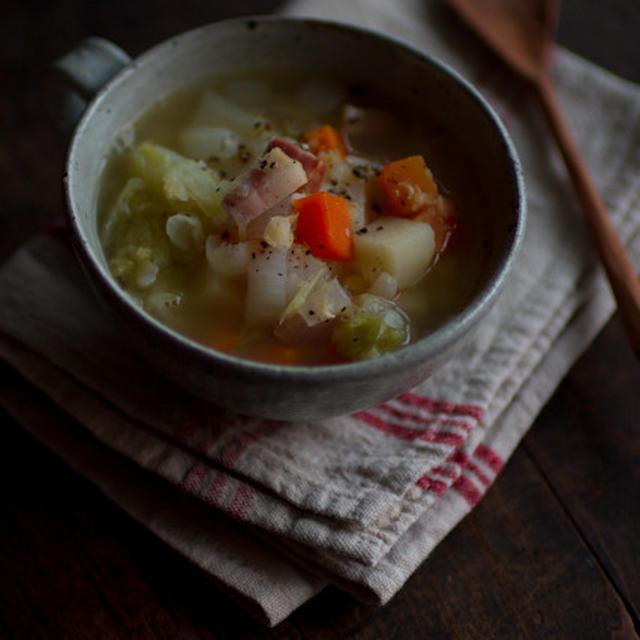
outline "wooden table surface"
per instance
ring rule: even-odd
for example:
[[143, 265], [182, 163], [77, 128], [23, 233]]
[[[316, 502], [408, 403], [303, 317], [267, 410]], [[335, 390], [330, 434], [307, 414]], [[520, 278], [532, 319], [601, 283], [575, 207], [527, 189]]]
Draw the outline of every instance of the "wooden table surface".
[[[640, 637], [640, 366], [628, 350], [618, 317], [614, 317], [564, 380], [486, 497], [436, 550], [386, 608], [366, 607], [331, 587], [271, 631], [260, 626], [186, 562], [116, 508], [93, 487], [35, 441], [0, 409], [4, 431], [0, 557], [3, 595], [0, 601], [0, 638], [344, 638], [623, 639]], [[0, 260], [17, 244], [61, 214], [60, 183], [63, 151], [45, 121], [39, 75], [41, 68], [86, 36], [98, 34], [113, 39], [134, 55], [175, 32], [225, 16], [271, 11], [278, 1], [237, 0], [232, 9], [211, 0], [176, 3], [147, 0], [135, 3], [27, 0], [4, 5], [0, 40], [1, 204]], [[558, 39], [567, 47], [629, 79], [640, 83], [640, 3], [636, 0], [564, 0]], [[15, 377], [4, 368], [2, 384], [15, 384]]]

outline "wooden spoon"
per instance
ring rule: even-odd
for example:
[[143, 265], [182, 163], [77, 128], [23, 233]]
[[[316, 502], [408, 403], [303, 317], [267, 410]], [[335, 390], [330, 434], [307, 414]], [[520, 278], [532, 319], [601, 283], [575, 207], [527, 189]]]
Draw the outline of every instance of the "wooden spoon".
[[551, 78], [549, 59], [559, 10], [559, 0], [449, 0], [450, 4], [457, 12], [502, 58], [514, 70], [530, 82], [537, 96], [564, 161], [578, 198], [582, 206], [590, 233], [608, 277], [626, 333], [636, 356], [640, 356], [640, 281], [622, 243], [619, 238], [568, 127], [558, 102]]

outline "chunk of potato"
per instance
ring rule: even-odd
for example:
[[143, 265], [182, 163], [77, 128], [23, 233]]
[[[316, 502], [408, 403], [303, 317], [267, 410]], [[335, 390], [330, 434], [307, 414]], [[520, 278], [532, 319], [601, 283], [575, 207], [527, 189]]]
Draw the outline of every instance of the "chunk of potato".
[[381, 217], [354, 234], [356, 263], [362, 274], [369, 282], [374, 282], [381, 272], [386, 272], [395, 278], [399, 288], [403, 289], [417, 282], [427, 269], [433, 258], [435, 251], [434, 232], [429, 224], [398, 217]]

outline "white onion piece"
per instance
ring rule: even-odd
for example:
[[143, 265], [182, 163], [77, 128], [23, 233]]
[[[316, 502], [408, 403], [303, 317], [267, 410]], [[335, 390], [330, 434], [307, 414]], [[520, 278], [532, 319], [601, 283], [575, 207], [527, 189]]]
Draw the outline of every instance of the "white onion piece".
[[175, 246], [184, 251], [189, 251], [198, 250], [202, 247], [204, 236], [201, 221], [197, 216], [185, 214], [175, 214], [168, 218], [165, 226], [166, 232], [170, 240]]
[[212, 127], [198, 126], [184, 129], [179, 136], [179, 146], [181, 151], [186, 155], [193, 158], [208, 158], [214, 156], [224, 159], [228, 159], [237, 155], [239, 142], [238, 136], [233, 132], [228, 129], [220, 127]]
[[311, 282], [316, 277], [318, 273], [328, 271], [326, 263], [314, 257], [305, 246], [299, 244], [295, 244], [287, 253], [287, 299], [291, 300], [303, 284]]
[[268, 323], [278, 321], [287, 303], [286, 270], [287, 264], [286, 257], [287, 249], [268, 248], [258, 254], [252, 259], [247, 272], [247, 295], [245, 305], [245, 317], [248, 323], [253, 324]]
[[390, 274], [386, 272], [381, 272], [369, 289], [370, 293], [390, 300], [394, 298], [398, 290], [398, 284], [396, 279]]
[[206, 244], [206, 257], [209, 264], [215, 273], [227, 276], [239, 276], [246, 273], [250, 263], [252, 252], [255, 248], [255, 244], [247, 242], [231, 243], [224, 242], [220, 243], [216, 236], [208, 236]]
[[232, 101], [212, 91], [206, 91], [202, 97], [196, 109], [192, 122], [192, 126], [211, 126], [214, 124], [221, 126], [228, 127], [235, 130], [238, 129], [251, 130], [256, 122], [262, 120], [257, 114], [250, 111], [239, 106]]
[[333, 327], [333, 322], [325, 322], [310, 326], [307, 323], [298, 313], [283, 322], [278, 324], [274, 327], [273, 334], [276, 339], [283, 343], [288, 345], [315, 342], [326, 342], [330, 340]]
[[307, 325], [311, 327], [335, 318], [340, 313], [348, 308], [351, 304], [351, 299], [335, 277], [329, 281], [324, 280], [320, 280], [316, 285], [298, 310], [299, 315], [303, 318]]

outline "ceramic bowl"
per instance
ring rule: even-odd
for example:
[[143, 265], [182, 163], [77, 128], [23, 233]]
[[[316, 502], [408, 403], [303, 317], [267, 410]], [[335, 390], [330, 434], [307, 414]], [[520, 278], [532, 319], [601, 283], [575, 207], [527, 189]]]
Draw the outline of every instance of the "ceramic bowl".
[[[210, 24], [165, 41], [131, 62], [116, 46], [93, 39], [58, 65], [81, 91], [88, 95], [121, 67], [90, 101], [73, 135], [68, 156], [66, 187], [68, 219], [77, 256], [100, 300], [119, 322], [128, 347], [139, 351], [153, 367], [197, 395], [244, 414], [277, 419], [317, 419], [348, 413], [380, 403], [419, 384], [454, 353], [456, 347], [485, 315], [500, 292], [513, 265], [524, 230], [525, 206], [521, 168], [506, 130], [486, 102], [464, 79], [441, 63], [394, 40], [370, 31], [328, 22], [290, 18], [250, 18]], [[464, 142], [466, 154], [477, 163], [484, 184], [492, 185], [491, 207], [482, 214], [490, 216], [495, 232], [492, 267], [473, 298], [460, 313], [439, 329], [411, 344], [372, 360], [329, 366], [284, 366], [245, 360], [210, 350], [168, 329], [133, 303], [111, 276], [99, 240], [96, 216], [96, 204], [102, 170], [115, 133], [131, 122], [155, 100], [212, 73], [268, 64], [288, 64], [292, 61], [310, 71], [335, 69], [369, 86], [383, 81], [393, 88], [398, 101], [409, 102], [427, 118], [434, 116]]]

